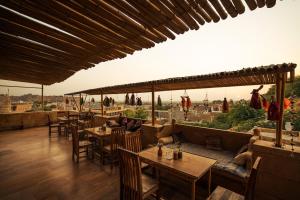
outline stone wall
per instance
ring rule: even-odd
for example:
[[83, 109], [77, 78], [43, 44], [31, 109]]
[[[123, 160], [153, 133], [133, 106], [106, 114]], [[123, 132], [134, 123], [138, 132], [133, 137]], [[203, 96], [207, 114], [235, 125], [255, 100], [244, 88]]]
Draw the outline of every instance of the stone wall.
[[48, 114], [52, 115], [51, 116], [51, 119], [57, 120], [57, 112], [55, 111], [46, 112], [40, 111], [42, 112], [32, 112], [12, 113], [0, 114], [0, 131], [9, 130], [13, 130], [27, 128], [40, 126], [44, 126], [48, 124]]

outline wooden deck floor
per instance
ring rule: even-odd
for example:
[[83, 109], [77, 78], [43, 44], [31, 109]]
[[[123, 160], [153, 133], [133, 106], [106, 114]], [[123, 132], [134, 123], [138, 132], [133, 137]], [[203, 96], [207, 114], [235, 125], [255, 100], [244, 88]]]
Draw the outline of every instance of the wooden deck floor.
[[102, 199], [113, 200], [118, 199], [119, 189], [118, 169], [111, 172], [109, 166], [101, 166], [94, 163], [89, 160], [81, 159], [79, 165], [73, 162], [71, 156], [71, 142], [62, 137], [48, 139], [47, 127], [39, 127], [30, 129], [15, 131], [0, 132], [0, 199], [92, 199]]
[[[119, 170], [116, 168], [111, 172], [109, 165], [101, 166], [98, 160], [92, 162], [91, 160], [81, 159], [79, 164], [73, 162], [71, 156], [72, 141], [61, 137], [48, 138], [48, 131], [47, 127], [40, 127], [22, 130], [0, 132], [0, 200], [17, 199], [32, 199], [36, 200], [49, 199], [54, 200], [59, 199], [84, 199], [115, 200], [119, 199]], [[162, 184], [161, 190], [164, 199], [177, 200], [190, 199], [186, 195], [176, 192], [178, 190]], [[189, 189], [183, 191], [188, 193]], [[197, 194], [197, 199], [201, 198]], [[182, 188], [181, 183], [178, 187]]]

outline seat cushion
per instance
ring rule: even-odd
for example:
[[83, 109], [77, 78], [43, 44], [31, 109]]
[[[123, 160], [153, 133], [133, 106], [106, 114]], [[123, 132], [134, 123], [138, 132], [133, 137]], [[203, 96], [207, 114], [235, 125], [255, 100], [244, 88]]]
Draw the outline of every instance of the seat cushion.
[[107, 145], [103, 147], [103, 150], [107, 152], [110, 152], [111, 150], [111, 145]]
[[244, 200], [244, 198], [243, 196], [232, 191], [226, 189], [220, 186], [219, 185], [207, 199], [208, 200]]
[[143, 194], [151, 193], [156, 190], [158, 189], [158, 185], [156, 180], [152, 178], [151, 177], [144, 174], [142, 174], [142, 186]]
[[[224, 172], [224, 175], [227, 174], [231, 175], [236, 176], [237, 179], [241, 180], [246, 178], [249, 174], [247, 170], [242, 166], [236, 165], [238, 164], [233, 163], [233, 159], [235, 155], [233, 152], [221, 150], [222, 151], [218, 150], [207, 149], [204, 145], [200, 145], [191, 143], [182, 143], [181, 146], [182, 151], [201, 156], [206, 157], [217, 160], [217, 161], [213, 167], [213, 171], [215, 170], [219, 172]], [[175, 145], [173, 144], [170, 144], [165, 146], [169, 147], [173, 147]]]
[[79, 140], [79, 147], [83, 147], [93, 144], [89, 141], [85, 140], [81, 140], [80, 142]]
[[49, 125], [52, 127], [59, 127], [59, 124], [57, 123], [53, 123]]

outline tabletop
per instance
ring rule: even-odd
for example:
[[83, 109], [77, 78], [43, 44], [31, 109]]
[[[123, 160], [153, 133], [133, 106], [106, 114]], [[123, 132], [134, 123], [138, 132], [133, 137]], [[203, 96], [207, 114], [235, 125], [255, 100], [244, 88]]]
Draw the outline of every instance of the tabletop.
[[139, 153], [140, 158], [144, 161], [154, 165], [157, 167], [163, 168], [171, 172], [172, 171], [176, 173], [179, 173], [188, 177], [188, 178], [195, 179], [200, 179], [216, 162], [216, 160], [184, 152], [182, 152], [183, 154], [182, 159], [175, 160], [166, 158], [165, 153], [166, 152], [168, 148], [163, 148], [163, 155], [162, 157], [158, 157], [157, 153], [158, 149], [158, 147], [154, 147], [147, 149]]
[[89, 128], [83, 129], [90, 134], [91, 134], [98, 137], [107, 137], [111, 135], [111, 131], [104, 131], [103, 132], [102, 127], [96, 127], [92, 128]]

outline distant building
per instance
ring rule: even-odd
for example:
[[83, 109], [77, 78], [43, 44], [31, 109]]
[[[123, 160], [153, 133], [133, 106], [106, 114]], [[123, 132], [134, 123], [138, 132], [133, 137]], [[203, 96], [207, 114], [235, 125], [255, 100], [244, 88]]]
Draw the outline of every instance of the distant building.
[[0, 113], [6, 113], [11, 112], [11, 101], [9, 96], [7, 95], [0, 95]]
[[31, 111], [33, 106], [33, 104], [31, 103], [25, 102], [21, 102], [19, 103], [12, 103], [11, 107], [11, 111], [14, 112], [24, 112]]

